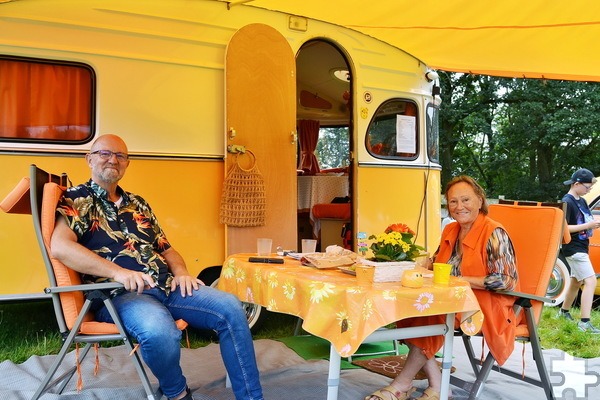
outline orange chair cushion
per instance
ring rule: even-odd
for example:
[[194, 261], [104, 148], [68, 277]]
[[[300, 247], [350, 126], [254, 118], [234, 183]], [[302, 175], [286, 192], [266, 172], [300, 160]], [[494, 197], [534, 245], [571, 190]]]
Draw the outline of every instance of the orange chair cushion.
[[[55, 222], [56, 206], [66, 188], [52, 182], [44, 185], [43, 199], [41, 213], [41, 225], [43, 241], [52, 263], [55, 277], [58, 286], [62, 286], [77, 285], [82, 283], [79, 273], [67, 267], [58, 260], [52, 257], [50, 249], [50, 241], [54, 228]], [[83, 292], [77, 291], [78, 292], [61, 293], [60, 297], [66, 324], [69, 329], [72, 328], [85, 300]], [[89, 314], [84, 318], [84, 322], [93, 321], [93, 317]]]
[[[490, 205], [488, 215], [493, 219], [501, 223], [508, 233], [514, 245], [518, 267], [520, 292], [544, 297], [546, 293], [548, 284], [558, 253], [563, 236], [563, 223], [564, 217], [562, 209], [551, 207], [535, 207], [504, 205]], [[540, 301], [533, 301], [532, 306], [537, 324], [543, 305]], [[523, 333], [527, 331], [525, 326], [518, 326], [518, 333]], [[552, 232], [548, 235], [536, 234], [540, 232]], [[525, 323], [524, 318], [520, 324]]]
[[7, 213], [24, 214], [31, 214], [30, 195], [30, 177], [24, 177], [19, 182], [4, 199], [0, 203], [0, 209]]
[[351, 217], [351, 203], [325, 203], [323, 204], [318, 204], [314, 205], [312, 210], [314, 218], [320, 219], [323, 218], [327, 218], [349, 220]]

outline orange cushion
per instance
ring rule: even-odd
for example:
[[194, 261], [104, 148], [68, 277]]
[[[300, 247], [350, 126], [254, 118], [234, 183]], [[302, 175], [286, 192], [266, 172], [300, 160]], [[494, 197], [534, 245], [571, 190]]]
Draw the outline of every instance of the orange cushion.
[[351, 217], [351, 203], [327, 203], [325, 204], [318, 204], [314, 205], [312, 210], [314, 218], [320, 219], [323, 218], [329, 218], [349, 220]]
[[4, 198], [0, 204], [0, 209], [7, 213], [24, 214], [31, 214], [30, 197], [30, 181], [29, 177], [23, 177], [11, 192]]

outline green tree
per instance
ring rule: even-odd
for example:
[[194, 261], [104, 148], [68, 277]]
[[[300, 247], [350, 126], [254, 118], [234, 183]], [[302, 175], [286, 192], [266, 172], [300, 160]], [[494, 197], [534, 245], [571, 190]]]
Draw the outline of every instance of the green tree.
[[349, 165], [349, 131], [348, 127], [340, 126], [342, 127], [321, 127], [319, 133], [319, 138], [315, 152], [321, 169], [342, 167]]
[[440, 120], [440, 139], [443, 186], [454, 175], [467, 174], [476, 178], [486, 189], [490, 198], [505, 194], [506, 198], [545, 201], [559, 200], [565, 190], [562, 181], [566, 180], [575, 169], [585, 167], [600, 175], [599, 139], [600, 129], [600, 83], [498, 78], [466, 74], [440, 73], [442, 89], [442, 106]]

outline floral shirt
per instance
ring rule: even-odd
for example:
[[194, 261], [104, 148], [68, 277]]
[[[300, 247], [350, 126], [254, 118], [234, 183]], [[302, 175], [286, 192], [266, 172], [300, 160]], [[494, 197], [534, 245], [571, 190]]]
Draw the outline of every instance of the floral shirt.
[[[168, 294], [172, 278], [166, 262], [161, 253], [171, 247], [148, 203], [142, 197], [124, 191], [118, 186], [117, 191], [122, 200], [118, 206], [107, 198], [108, 192], [91, 180], [83, 184], [67, 189], [57, 207], [57, 212], [64, 216], [69, 226], [77, 236], [78, 243], [124, 268], [143, 272], [151, 276], [156, 284]], [[81, 279], [86, 283], [107, 281], [108, 279], [84, 274]]]
[[[517, 280], [516, 259], [513, 246], [507, 233], [503, 228], [496, 228], [491, 235], [486, 245], [487, 257], [488, 274], [484, 279], [484, 285], [487, 290], [514, 290]], [[459, 246], [458, 240], [456, 244], [448, 263], [453, 265], [452, 275], [461, 276], [461, 272], [460, 265], [462, 261], [462, 256], [456, 247]]]

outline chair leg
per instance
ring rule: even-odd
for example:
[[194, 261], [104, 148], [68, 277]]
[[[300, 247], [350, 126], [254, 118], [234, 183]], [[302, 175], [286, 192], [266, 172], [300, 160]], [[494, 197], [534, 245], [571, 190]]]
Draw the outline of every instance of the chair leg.
[[[57, 378], [52, 382], [50, 382], [54, 376], [63, 360], [69, 350], [71, 345], [75, 342], [75, 337], [83, 320], [85, 314], [88, 310], [90, 306], [89, 300], [86, 300], [83, 306], [80, 314], [76, 320], [73, 327], [65, 339], [60, 351], [32, 398], [32, 400], [37, 400], [45, 391], [54, 386], [63, 379], [67, 379], [61, 386], [61, 392], [76, 370], [76, 366], [70, 369]], [[90, 348], [86, 348], [84, 356]]]
[[[69, 336], [72, 340], [65, 340], [62, 347], [48, 371], [32, 397], [31, 400], [36, 400], [47, 390], [55, 385], [62, 380], [66, 380], [67, 383], [76, 371], [76, 367], [71, 367], [64, 373], [51, 382], [58, 369], [69, 350], [74, 336], [74, 334]], [[64, 388], [64, 383], [59, 394]]]
[[473, 370], [475, 376], [478, 376], [481, 366], [481, 362], [475, 355], [471, 341], [471, 337], [463, 334], [462, 338], [469, 361]]
[[529, 340], [532, 347], [532, 355], [536, 365], [540, 379], [540, 383], [545, 392], [546, 396], [548, 400], [555, 400], [555, 398], [552, 386], [542, 353], [539, 337], [537, 333], [537, 327], [535, 326], [533, 312], [530, 308], [526, 308], [526, 319], [529, 331]]
[[302, 328], [302, 322], [303, 322], [302, 318], [298, 317], [294, 331], [294, 336], [298, 336], [299, 335]]
[[476, 379], [470, 391], [469, 400], [473, 400], [478, 399], [480, 395], [483, 390], [484, 385], [490, 373], [495, 362], [495, 358], [489, 352], [483, 364], [480, 369], [478, 374], [476, 374]]

